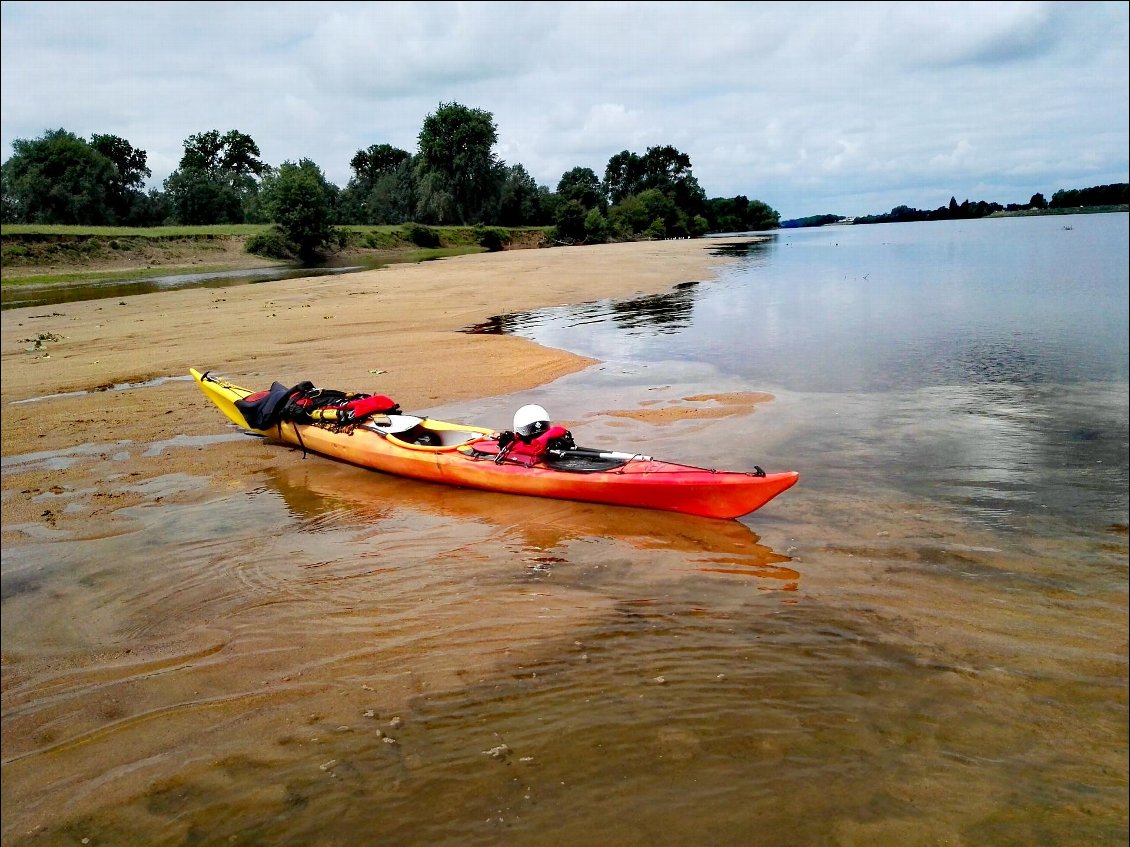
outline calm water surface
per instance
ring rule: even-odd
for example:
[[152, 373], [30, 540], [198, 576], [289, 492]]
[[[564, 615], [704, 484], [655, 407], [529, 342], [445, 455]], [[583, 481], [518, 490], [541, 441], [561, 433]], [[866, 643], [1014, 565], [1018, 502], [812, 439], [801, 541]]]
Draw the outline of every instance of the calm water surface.
[[[538, 401], [588, 443], [605, 443], [710, 466], [800, 470], [801, 484], [741, 523], [452, 490], [402, 481], [312, 458], [241, 481], [169, 476], [157, 480], [161, 503], [130, 510], [99, 539], [72, 539], [37, 530], [3, 551], [4, 843], [178, 844], [865, 845], [1125, 844], [1128, 835], [1127, 748], [1128, 235], [1126, 214], [779, 231], [709, 282], [689, 280], [666, 295], [502, 317], [472, 331], [512, 332], [600, 359], [603, 364], [534, 391], [428, 411], [503, 428], [518, 404]], [[44, 494], [45, 508], [67, 509], [67, 490], [92, 477], [114, 479], [114, 457], [200, 445], [106, 443], [100, 449], [4, 458], [6, 479], [41, 462], [60, 469], [61, 493]], [[755, 413], [658, 426], [607, 412], [663, 409], [695, 396], [770, 391]], [[283, 448], [235, 434], [209, 447], [260, 457]]]

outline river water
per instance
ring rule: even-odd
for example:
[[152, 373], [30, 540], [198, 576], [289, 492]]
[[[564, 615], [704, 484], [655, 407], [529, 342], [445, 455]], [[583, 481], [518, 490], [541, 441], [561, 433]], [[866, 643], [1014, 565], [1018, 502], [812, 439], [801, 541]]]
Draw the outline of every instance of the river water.
[[[467, 331], [516, 333], [602, 360], [600, 365], [527, 393], [428, 410], [435, 416], [503, 426], [517, 404], [539, 402], [588, 442], [704, 465], [801, 471], [801, 483], [753, 515], [732, 522], [464, 491], [402, 481], [312, 458], [219, 492], [197, 477], [162, 478], [162, 504], [132, 511], [136, 530], [83, 541], [51, 538], [3, 552], [4, 736], [26, 739], [3, 750], [4, 843], [357, 845], [1111, 845], [1127, 843], [1128, 216], [1118, 214], [863, 226], [775, 232], [711, 282], [689, 280], [665, 295], [511, 315]], [[751, 412], [654, 425], [645, 412], [748, 391], [774, 395]], [[36, 462], [85, 463], [95, 455], [5, 457], [5, 472]], [[208, 449], [268, 449], [235, 433]]]

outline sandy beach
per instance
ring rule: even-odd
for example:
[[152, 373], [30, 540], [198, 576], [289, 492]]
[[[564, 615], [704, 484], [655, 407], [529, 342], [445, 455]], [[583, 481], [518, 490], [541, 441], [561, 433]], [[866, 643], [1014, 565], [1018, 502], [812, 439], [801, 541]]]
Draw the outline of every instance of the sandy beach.
[[[283, 281], [221, 289], [195, 289], [3, 311], [2, 318], [2, 456], [81, 448], [112, 451], [116, 442], [142, 443], [221, 434], [231, 428], [186, 377], [189, 367], [214, 371], [251, 388], [309, 380], [322, 387], [390, 395], [408, 410], [528, 389], [590, 365], [591, 361], [511, 336], [469, 334], [458, 330], [497, 315], [543, 307], [665, 291], [679, 282], [709, 279], [726, 258], [711, 255], [716, 243], [702, 240], [675, 240], [481, 254], [338, 276]], [[105, 481], [69, 479], [55, 471], [32, 470], [5, 475], [3, 507], [4, 538], [13, 541], [35, 525], [97, 535], [112, 512], [145, 496], [107, 488]], [[239, 478], [248, 459], [247, 444], [218, 450], [170, 450], [150, 459], [134, 454], [119, 471], [134, 482], [169, 473], [199, 471], [204, 462], [218, 483]], [[58, 485], [72, 489], [89, 484], [85, 508], [65, 512], [44, 507], [38, 496]], [[112, 390], [118, 386], [170, 379], [143, 389]], [[278, 451], [275, 461], [283, 465], [296, 459], [289, 451]], [[731, 396], [725, 405], [730, 412], [746, 403]], [[692, 399], [686, 413], [703, 414]], [[749, 406], [766, 398], [751, 395]]]

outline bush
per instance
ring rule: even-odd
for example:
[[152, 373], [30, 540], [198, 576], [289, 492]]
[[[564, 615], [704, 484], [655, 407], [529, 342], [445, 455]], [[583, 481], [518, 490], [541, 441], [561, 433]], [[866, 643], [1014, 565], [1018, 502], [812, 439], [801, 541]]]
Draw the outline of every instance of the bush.
[[658, 218], [652, 222], [642, 234], [644, 239], [649, 240], [661, 240], [667, 237], [667, 229], [662, 219]]
[[362, 245], [367, 248], [372, 249], [383, 249], [387, 250], [394, 249], [399, 246], [400, 241], [393, 233], [378, 230], [374, 231], [366, 232], [362, 238]]
[[245, 251], [252, 254], [269, 258], [288, 260], [294, 260], [298, 254], [297, 246], [290, 242], [279, 228], [274, 227], [263, 233], [257, 234], [248, 239], [245, 247]]
[[607, 242], [609, 233], [609, 227], [608, 222], [599, 209], [595, 208], [589, 211], [584, 220], [585, 238], [585, 243], [590, 244], [598, 244]]
[[436, 248], [440, 246], [440, 238], [438, 233], [433, 229], [427, 226], [413, 223], [406, 226], [404, 230], [404, 237], [409, 241], [421, 248]]
[[4, 244], [2, 250], [2, 257], [4, 262], [14, 259], [20, 259], [30, 257], [33, 253], [28, 247], [22, 244]]
[[510, 231], [501, 227], [477, 226], [472, 230], [477, 243], [491, 252], [501, 251], [512, 242], [512, 237]]

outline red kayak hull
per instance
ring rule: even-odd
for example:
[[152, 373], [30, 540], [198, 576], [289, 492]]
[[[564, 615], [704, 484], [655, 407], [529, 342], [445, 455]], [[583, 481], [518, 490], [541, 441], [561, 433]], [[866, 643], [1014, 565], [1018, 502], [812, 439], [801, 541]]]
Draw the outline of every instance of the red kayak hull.
[[796, 471], [764, 474], [710, 470], [651, 459], [633, 459], [617, 469], [589, 472], [562, 471], [538, 464], [531, 467], [517, 463], [496, 463], [491, 456], [475, 457], [456, 448], [417, 448], [397, 442], [394, 436], [382, 436], [361, 429], [348, 435], [316, 427], [283, 423], [276, 434], [281, 440], [345, 462], [414, 479], [506, 493], [665, 510], [714, 518], [733, 519], [753, 512], [795, 484], [800, 476]]
[[[662, 510], [719, 519], [733, 519], [755, 511], [798, 482], [798, 472], [756, 473], [711, 470], [638, 456], [612, 469], [582, 472], [557, 469], [540, 463], [529, 466], [520, 462], [496, 462], [493, 456], [471, 448], [470, 443], [495, 435], [490, 429], [424, 419], [421, 423], [443, 446], [421, 446], [376, 429], [359, 426], [344, 430], [284, 421], [266, 431], [253, 430], [314, 453], [373, 470], [424, 481], [505, 493]], [[243, 418], [231, 403], [251, 392], [194, 370], [193, 375], [204, 392], [237, 425]]]

